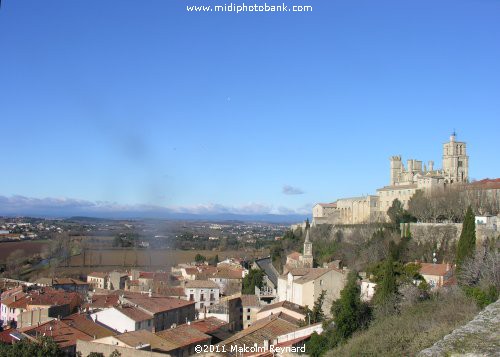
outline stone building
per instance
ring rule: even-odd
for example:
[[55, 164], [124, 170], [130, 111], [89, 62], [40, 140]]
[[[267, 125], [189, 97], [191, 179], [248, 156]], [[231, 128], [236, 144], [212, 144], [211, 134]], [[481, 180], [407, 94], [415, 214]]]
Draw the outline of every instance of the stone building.
[[313, 207], [313, 225], [326, 223], [333, 224], [356, 224], [383, 221], [387, 220], [386, 212], [396, 198], [400, 200], [406, 209], [410, 199], [418, 189], [428, 194], [441, 190], [450, 185], [468, 183], [469, 177], [468, 167], [469, 163], [465, 142], [456, 141], [456, 135], [454, 132], [450, 137], [449, 141], [443, 144], [442, 169], [434, 169], [434, 161], [428, 161], [426, 166], [421, 160], [409, 159], [406, 163], [406, 168], [400, 156], [391, 156], [390, 161], [390, 178], [389, 185], [378, 189], [376, 195], [369, 195], [352, 198], [343, 198], [327, 205], [323, 204], [318, 204]]

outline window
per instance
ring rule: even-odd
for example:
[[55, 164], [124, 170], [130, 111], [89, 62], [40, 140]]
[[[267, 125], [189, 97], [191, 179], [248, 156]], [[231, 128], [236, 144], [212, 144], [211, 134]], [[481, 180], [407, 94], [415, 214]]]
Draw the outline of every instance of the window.
[[200, 308], [203, 308], [204, 307], [204, 303], [200, 303]]
[[204, 294], [202, 294], [204, 293], [200, 294], [200, 299], [201, 301], [205, 300]]
[[190, 294], [189, 301], [194, 301], [194, 294]]
[[247, 312], [250, 313], [251, 309], [249, 308], [247, 308]]
[[248, 315], [247, 317], [247, 321], [250, 320], [250, 316]]

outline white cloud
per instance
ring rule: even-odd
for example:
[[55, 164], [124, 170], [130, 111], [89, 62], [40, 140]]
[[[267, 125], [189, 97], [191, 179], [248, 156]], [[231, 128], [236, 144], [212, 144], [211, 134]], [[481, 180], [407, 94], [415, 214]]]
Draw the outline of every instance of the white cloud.
[[282, 193], [286, 195], [299, 195], [304, 194], [304, 191], [301, 189], [297, 187], [294, 187], [290, 185], [284, 185], [282, 189]]
[[162, 217], [163, 216], [184, 214], [193, 215], [265, 215], [269, 214], [278, 215], [300, 215], [309, 214], [310, 209], [302, 207], [298, 209], [293, 209], [281, 206], [274, 206], [261, 203], [251, 202], [241, 205], [224, 205], [216, 203], [201, 204], [189, 206], [164, 206], [144, 204], [129, 205], [106, 201], [92, 201], [69, 198], [36, 198], [17, 195], [8, 197], [6, 196], [0, 196], [0, 215], [27, 215], [50, 216], [59, 216], [64, 217], [78, 215], [101, 216], [133, 216], [137, 217], [148, 216]]

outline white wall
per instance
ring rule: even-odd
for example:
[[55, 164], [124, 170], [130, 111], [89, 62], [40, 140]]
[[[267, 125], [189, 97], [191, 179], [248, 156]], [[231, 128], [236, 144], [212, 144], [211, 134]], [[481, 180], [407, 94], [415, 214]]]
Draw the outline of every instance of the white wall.
[[149, 327], [147, 321], [141, 322], [137, 327], [135, 321], [114, 308], [108, 308], [95, 313], [91, 314], [92, 319], [97, 321], [109, 327], [122, 333], [127, 332], [143, 329], [152, 330], [153, 322], [151, 317]]

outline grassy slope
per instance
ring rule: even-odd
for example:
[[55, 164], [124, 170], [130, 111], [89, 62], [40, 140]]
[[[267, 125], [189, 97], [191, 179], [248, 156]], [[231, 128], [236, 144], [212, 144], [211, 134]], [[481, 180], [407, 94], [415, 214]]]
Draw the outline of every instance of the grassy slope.
[[329, 356], [412, 356], [435, 343], [454, 329], [468, 322], [477, 314], [478, 310], [475, 303], [471, 301], [458, 291], [438, 296], [430, 300], [419, 303], [408, 308], [399, 315], [391, 316], [378, 321], [374, 322], [370, 328], [355, 335], [345, 344], [328, 353]]

